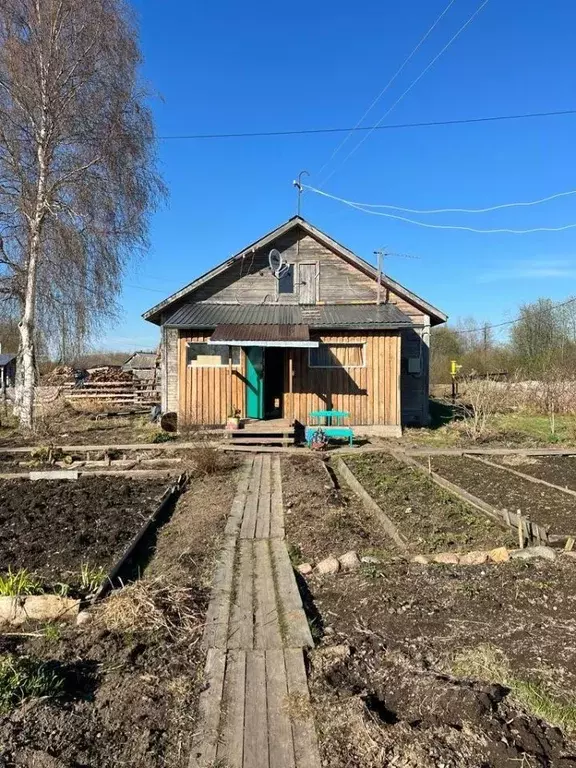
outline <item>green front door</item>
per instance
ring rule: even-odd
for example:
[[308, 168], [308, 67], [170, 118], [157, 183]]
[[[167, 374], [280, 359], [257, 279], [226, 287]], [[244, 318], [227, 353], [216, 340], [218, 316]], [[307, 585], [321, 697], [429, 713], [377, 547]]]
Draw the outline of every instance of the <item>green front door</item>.
[[249, 347], [245, 349], [246, 355], [246, 414], [248, 418], [261, 419], [264, 417], [264, 351], [262, 347]]

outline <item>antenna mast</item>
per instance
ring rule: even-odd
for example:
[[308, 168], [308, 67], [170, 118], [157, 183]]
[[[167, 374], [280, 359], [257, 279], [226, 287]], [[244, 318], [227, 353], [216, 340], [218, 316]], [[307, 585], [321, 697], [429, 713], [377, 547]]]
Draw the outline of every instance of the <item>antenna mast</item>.
[[303, 175], [310, 176], [309, 172], [303, 169], [298, 175], [297, 180], [293, 180], [293, 185], [297, 190], [297, 215], [300, 216], [301, 212], [301, 198], [303, 190], [302, 179]]

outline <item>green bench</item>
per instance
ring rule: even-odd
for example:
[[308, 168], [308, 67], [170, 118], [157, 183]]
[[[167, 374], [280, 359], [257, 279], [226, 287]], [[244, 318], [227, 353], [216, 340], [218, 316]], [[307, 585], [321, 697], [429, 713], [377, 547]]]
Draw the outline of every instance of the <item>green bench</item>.
[[312, 421], [323, 421], [323, 423], [314, 424], [310, 425], [305, 428], [305, 438], [308, 445], [311, 445], [314, 433], [321, 428], [328, 438], [341, 438], [348, 439], [351, 447], [353, 444], [354, 434], [352, 428], [343, 424], [344, 419], [349, 418], [350, 412], [333, 410], [320, 410], [311, 412], [309, 416]]

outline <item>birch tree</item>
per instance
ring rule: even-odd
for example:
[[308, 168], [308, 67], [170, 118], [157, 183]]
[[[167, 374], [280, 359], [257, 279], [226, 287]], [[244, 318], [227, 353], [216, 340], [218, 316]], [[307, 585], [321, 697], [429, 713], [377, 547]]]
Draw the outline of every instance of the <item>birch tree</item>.
[[20, 337], [19, 365], [20, 375], [19, 410], [21, 427], [33, 428], [35, 340], [38, 324], [48, 333], [65, 329], [67, 336], [84, 337], [114, 310], [125, 265], [138, 249], [146, 245], [149, 214], [164, 191], [155, 169], [154, 134], [151, 116], [138, 74], [141, 61], [135, 23], [124, 0], [2, 0], [0, 7], [0, 296], [17, 306]]

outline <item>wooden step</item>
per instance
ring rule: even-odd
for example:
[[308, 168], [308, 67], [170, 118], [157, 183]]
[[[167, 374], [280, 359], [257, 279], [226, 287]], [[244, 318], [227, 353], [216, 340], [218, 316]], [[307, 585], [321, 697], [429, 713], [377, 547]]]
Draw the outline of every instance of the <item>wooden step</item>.
[[225, 430], [224, 435], [235, 437], [252, 436], [282, 436], [286, 437], [293, 436], [295, 432], [294, 428], [288, 427], [281, 429], [249, 429]]
[[268, 444], [277, 444], [288, 445], [294, 443], [294, 437], [273, 437], [269, 436], [251, 437], [238, 437], [234, 436], [226, 442], [232, 445]]

